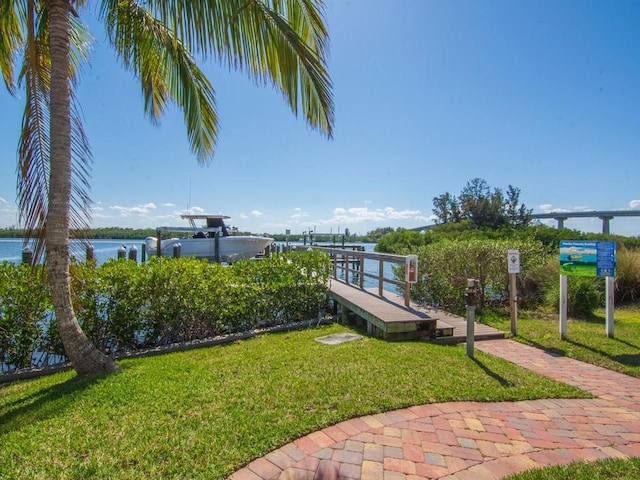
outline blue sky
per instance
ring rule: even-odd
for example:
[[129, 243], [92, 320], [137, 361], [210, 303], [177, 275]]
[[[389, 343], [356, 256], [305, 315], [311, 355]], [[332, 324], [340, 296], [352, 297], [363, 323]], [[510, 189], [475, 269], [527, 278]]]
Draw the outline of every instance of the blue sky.
[[[329, 69], [334, 85], [335, 139], [328, 140], [294, 117], [277, 91], [255, 85], [245, 76], [209, 62], [203, 67], [216, 89], [221, 128], [215, 157], [209, 167], [200, 167], [188, 147], [181, 112], [169, 108], [158, 127], [144, 119], [140, 90], [134, 78], [120, 67], [96, 26], [92, 1], [82, 14], [96, 38], [91, 65], [84, 68], [78, 92], [94, 157], [91, 196], [94, 202], [93, 226], [150, 227], [181, 224], [180, 212], [230, 214], [230, 224], [255, 233], [301, 232], [306, 230], [365, 233], [378, 227], [413, 227], [432, 223], [433, 198], [447, 191], [457, 196], [472, 177], [484, 178], [491, 187], [520, 187], [522, 201], [535, 212], [640, 209], [640, 2], [636, 0], [597, 1], [585, 0], [486, 1], [468, 0], [327, 0], [326, 17], [331, 39]], [[16, 148], [24, 99], [0, 92], [0, 227], [16, 225]], [[612, 219], [611, 232], [626, 235], [640, 235], [640, 217]], [[564, 225], [586, 231], [601, 231], [600, 219], [574, 219]]]

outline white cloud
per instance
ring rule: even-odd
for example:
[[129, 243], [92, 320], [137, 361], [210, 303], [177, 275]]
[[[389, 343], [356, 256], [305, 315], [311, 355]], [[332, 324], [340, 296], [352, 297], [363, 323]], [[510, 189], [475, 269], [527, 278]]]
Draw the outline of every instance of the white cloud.
[[18, 210], [16, 205], [11, 203], [0, 197], [0, 227], [13, 227], [17, 226], [19, 217]]
[[552, 204], [543, 204], [538, 206], [539, 209], [543, 211], [543, 213], [559, 213], [570, 212], [571, 210], [555, 207], [554, 208]]
[[398, 211], [390, 207], [386, 207], [384, 210], [388, 218], [395, 219], [400, 219], [415, 218], [416, 216], [421, 214], [421, 210], [406, 210]]
[[170, 208], [174, 208], [176, 205], [172, 203], [164, 203], [162, 204], [161, 205], [161, 206]]
[[243, 212], [242, 211], [239, 215], [240, 218], [245, 219], [249, 218], [248, 215], [247, 215]]
[[382, 209], [372, 209], [368, 207], [353, 207], [346, 209], [342, 207], [336, 207], [333, 211], [333, 215], [331, 219], [317, 222], [323, 224], [337, 223], [348, 224], [370, 222], [397, 221], [402, 220], [427, 221], [432, 220], [432, 217], [425, 217], [420, 210], [397, 210], [392, 207], [386, 207]]
[[251, 213], [254, 217], [259, 218], [263, 216], [263, 212], [261, 212], [258, 210], [253, 210]]
[[145, 216], [150, 214], [152, 210], [156, 210], [156, 205], [153, 203], [147, 203], [147, 204], [130, 207], [117, 206], [117, 205], [109, 207], [112, 210], [118, 211], [122, 217], [127, 217], [133, 215], [140, 215]]
[[629, 203], [629, 207], [633, 209], [636, 208], [640, 207], [640, 200], [631, 200]]
[[293, 219], [298, 219], [308, 217], [309, 215], [308, 213], [301, 208], [295, 208], [294, 211], [294, 213], [289, 217]]

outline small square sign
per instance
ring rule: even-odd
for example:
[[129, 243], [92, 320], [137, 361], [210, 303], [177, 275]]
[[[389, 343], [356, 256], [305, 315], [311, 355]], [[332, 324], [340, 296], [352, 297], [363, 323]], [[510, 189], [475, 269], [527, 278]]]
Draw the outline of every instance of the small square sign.
[[519, 250], [508, 250], [508, 273], [520, 273], [520, 255]]

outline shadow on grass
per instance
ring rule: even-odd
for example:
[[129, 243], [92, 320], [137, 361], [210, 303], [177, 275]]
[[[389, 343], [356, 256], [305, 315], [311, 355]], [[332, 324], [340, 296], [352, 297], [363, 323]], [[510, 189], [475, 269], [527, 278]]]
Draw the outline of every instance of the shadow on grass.
[[511, 387], [515, 385], [512, 382], [506, 379], [489, 368], [481, 361], [475, 357], [471, 359], [476, 365], [484, 371], [486, 375], [496, 380], [501, 386], [506, 387]]
[[577, 319], [582, 322], [587, 323], [602, 325], [605, 325], [606, 321], [606, 318], [602, 316], [594, 315], [596, 314], [590, 314], [592, 315], [577, 316], [573, 316], [572, 315], [571, 320], [575, 320]]
[[0, 435], [11, 431], [18, 430], [25, 425], [31, 425], [60, 415], [78, 399], [78, 394], [108, 377], [118, 373], [114, 372], [109, 374], [84, 377], [75, 376], [55, 385], [41, 388], [27, 394], [15, 393], [16, 399], [4, 403], [0, 408], [5, 412], [0, 414]]
[[[635, 354], [611, 354], [602, 350], [574, 340], [565, 339], [566, 342], [606, 358], [612, 361], [628, 367], [636, 367], [640, 366], [640, 353]], [[628, 346], [635, 349], [640, 349], [640, 347], [624, 340], [615, 339], [610, 339]]]
[[632, 348], [640, 350], [640, 345], [632, 343], [628, 341], [617, 338], [612, 339], [616, 341], [616, 342], [624, 344]]

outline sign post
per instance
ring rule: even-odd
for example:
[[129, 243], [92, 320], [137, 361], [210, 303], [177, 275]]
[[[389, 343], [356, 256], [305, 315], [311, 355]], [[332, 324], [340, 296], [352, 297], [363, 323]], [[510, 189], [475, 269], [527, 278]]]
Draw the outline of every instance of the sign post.
[[560, 308], [559, 317], [559, 332], [561, 340], [566, 339], [567, 326], [568, 308], [567, 294], [568, 284], [566, 275], [560, 275], [560, 301], [559, 310]]
[[612, 338], [614, 334], [614, 282], [616, 262], [616, 243], [612, 241], [560, 241], [560, 335], [563, 340], [566, 336], [567, 298], [567, 275], [606, 277], [606, 336]]
[[507, 260], [508, 262], [509, 284], [509, 297], [510, 307], [511, 329], [511, 333], [515, 336], [517, 336], [517, 274], [520, 273], [520, 255], [519, 250], [508, 250]]

